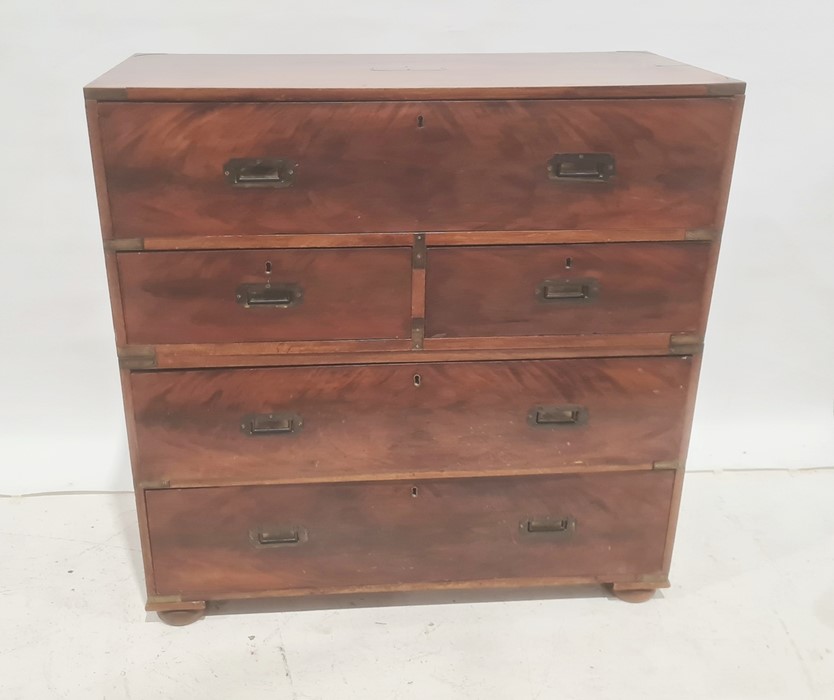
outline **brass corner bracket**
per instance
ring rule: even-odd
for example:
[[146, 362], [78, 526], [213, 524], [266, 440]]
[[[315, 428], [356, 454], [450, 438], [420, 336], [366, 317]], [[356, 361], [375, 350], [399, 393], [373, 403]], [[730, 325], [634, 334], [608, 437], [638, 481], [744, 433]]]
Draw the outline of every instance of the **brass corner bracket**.
[[412, 269], [426, 269], [427, 250], [426, 237], [425, 233], [419, 233], [414, 235], [412, 249]]
[[719, 233], [713, 229], [709, 228], [699, 228], [695, 229], [685, 230], [684, 239], [688, 241], [713, 241], [719, 238]]
[[424, 348], [425, 326], [425, 320], [422, 318], [412, 319], [412, 343], [411, 348], [414, 350], [420, 350]]
[[154, 346], [126, 346], [117, 350], [118, 359], [120, 368], [132, 370], [143, 369], [151, 369], [156, 368], [157, 364], [156, 351]]
[[669, 340], [669, 352], [673, 355], [689, 355], [696, 354], [702, 351], [704, 346], [703, 339], [701, 336], [694, 334], [672, 334]]
[[114, 252], [136, 252], [144, 250], [144, 239], [140, 238], [128, 238], [120, 239], [106, 239], [103, 243], [105, 251]]

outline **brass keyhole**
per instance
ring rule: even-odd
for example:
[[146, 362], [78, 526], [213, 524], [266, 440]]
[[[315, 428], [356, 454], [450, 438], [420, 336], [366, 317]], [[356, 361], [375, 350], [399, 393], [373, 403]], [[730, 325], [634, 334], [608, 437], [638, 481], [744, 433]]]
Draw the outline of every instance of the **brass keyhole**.
[[415, 387], [420, 387], [422, 382], [422, 378], [420, 374], [415, 374], [413, 377], [413, 383]]
[[418, 488], [417, 486], [413, 486], [411, 489], [411, 496], [414, 497], [418, 497], [419, 491], [418, 493]]

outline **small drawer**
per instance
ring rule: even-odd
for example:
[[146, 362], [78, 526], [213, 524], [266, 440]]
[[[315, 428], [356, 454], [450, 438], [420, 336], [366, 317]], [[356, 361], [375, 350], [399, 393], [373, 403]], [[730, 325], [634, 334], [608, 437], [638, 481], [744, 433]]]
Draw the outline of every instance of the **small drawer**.
[[399, 478], [404, 475], [456, 475], [532, 473], [620, 468], [650, 468], [653, 462], [675, 460], [679, 456], [692, 359], [685, 357], [631, 358], [493, 362], [471, 362], [138, 372], [130, 376], [137, 444], [135, 469], [139, 481], [184, 485], [272, 483]]
[[128, 344], [156, 344], [358, 339], [394, 339], [410, 337], [411, 255], [408, 248], [362, 249], [214, 251], [120, 253], [117, 257]]
[[646, 228], [698, 228], [715, 226], [722, 203], [727, 162], [736, 118], [736, 102], [730, 98], [666, 99], [281, 103], [101, 103], [98, 107], [108, 199], [115, 237], [194, 236], [288, 233]]
[[669, 471], [657, 472], [365, 483], [152, 490], [145, 493], [156, 595], [181, 595], [186, 599], [324, 592], [370, 588], [383, 589], [458, 582], [543, 582], [569, 577], [613, 579], [661, 572], [675, 474]]
[[710, 244], [701, 242], [635, 243], [606, 244], [435, 248], [428, 250], [426, 301], [426, 336], [431, 337], [603, 334], [669, 332], [696, 332], [701, 322], [706, 274], [710, 264]]

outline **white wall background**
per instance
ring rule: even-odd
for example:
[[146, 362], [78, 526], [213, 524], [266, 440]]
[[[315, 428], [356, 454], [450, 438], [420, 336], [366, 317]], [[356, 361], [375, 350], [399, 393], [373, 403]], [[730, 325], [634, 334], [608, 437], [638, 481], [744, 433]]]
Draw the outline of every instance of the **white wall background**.
[[599, 0], [581, 3], [550, 0], [249, 0], [245, 1], [3, 0], [0, 6], [0, 231], [0, 493], [130, 489], [129, 468], [81, 90], [85, 83], [134, 52], [264, 53], [514, 52], [648, 50], [748, 81], [748, 92], [688, 465], [694, 469], [834, 467], [834, 131], [830, 120], [834, 107], [830, 31], [834, 23], [834, 4], [827, 0], [774, 1], [704, 0], [693, 2]]

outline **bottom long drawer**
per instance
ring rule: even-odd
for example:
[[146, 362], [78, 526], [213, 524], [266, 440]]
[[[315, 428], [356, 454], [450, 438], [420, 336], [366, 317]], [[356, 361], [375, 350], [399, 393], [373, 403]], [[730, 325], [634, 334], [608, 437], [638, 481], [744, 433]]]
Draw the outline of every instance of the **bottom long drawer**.
[[147, 491], [146, 500], [156, 593], [199, 599], [299, 592], [325, 592], [370, 587], [404, 587], [455, 582], [572, 577], [647, 575], [661, 570], [672, 498], [674, 471], [643, 472], [300, 485], [219, 487]]

